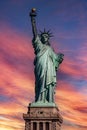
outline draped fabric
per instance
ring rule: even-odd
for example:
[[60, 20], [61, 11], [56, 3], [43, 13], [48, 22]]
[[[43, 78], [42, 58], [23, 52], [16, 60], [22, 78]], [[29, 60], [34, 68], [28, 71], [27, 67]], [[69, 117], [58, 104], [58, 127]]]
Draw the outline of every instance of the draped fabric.
[[38, 37], [34, 40], [33, 41], [33, 45], [35, 52], [36, 56], [34, 60], [35, 70], [34, 68], [35, 78], [35, 99], [36, 101], [41, 100], [42, 100], [41, 97], [41, 93], [43, 93], [47, 89], [49, 85], [50, 85], [54, 86], [52, 85], [56, 84], [56, 71], [59, 65], [59, 58], [58, 56], [50, 46], [42, 43], [39, 37], [37, 36]]

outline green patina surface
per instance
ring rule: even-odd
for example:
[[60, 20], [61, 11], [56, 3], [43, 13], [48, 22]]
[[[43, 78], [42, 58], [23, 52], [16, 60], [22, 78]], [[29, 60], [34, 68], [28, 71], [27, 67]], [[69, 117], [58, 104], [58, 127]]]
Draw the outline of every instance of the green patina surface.
[[35, 53], [34, 65], [35, 67], [34, 71], [35, 75], [35, 102], [32, 103], [31, 106], [56, 106], [54, 102], [54, 96], [56, 84], [57, 80], [56, 82], [56, 74], [60, 64], [61, 64], [63, 60], [63, 56], [65, 56], [61, 53], [59, 54], [55, 53], [55, 52], [52, 48], [50, 44], [49, 40], [51, 36], [51, 33], [49, 31], [43, 30], [45, 31], [40, 33], [42, 34], [38, 35], [36, 26], [36, 22], [35, 18], [36, 16], [36, 12], [35, 12], [36, 10], [32, 11], [31, 11], [30, 15], [31, 19], [33, 35], [34, 36], [32, 41], [33, 45], [32, 43]]

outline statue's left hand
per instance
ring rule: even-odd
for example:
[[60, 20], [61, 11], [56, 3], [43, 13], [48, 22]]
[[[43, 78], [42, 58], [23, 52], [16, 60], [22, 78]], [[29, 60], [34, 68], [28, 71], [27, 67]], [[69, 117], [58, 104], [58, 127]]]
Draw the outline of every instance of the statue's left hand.
[[57, 54], [61, 57], [64, 57], [64, 54], [60, 53]]
[[59, 63], [61, 64], [63, 60], [64, 55], [65, 54], [59, 53], [58, 54]]

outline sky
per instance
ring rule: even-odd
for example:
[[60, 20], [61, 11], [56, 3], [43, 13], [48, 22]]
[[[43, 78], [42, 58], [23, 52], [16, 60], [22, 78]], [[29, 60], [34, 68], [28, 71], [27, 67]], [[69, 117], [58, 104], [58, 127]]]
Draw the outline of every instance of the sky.
[[31, 23], [29, 15], [31, 8], [35, 7], [37, 12], [36, 22], [39, 34], [39, 30], [43, 31], [45, 27], [47, 31], [50, 29], [54, 36], [50, 40], [51, 45], [58, 54], [60, 52], [64, 54], [64, 60], [59, 69], [57, 73], [57, 85], [56, 90], [55, 101], [58, 107], [63, 118], [63, 122], [61, 130], [87, 130], [87, 0], [28, 0], [2, 0], [0, 3], [0, 130], [24, 130], [25, 123], [23, 119], [23, 113], [27, 113], [27, 107], [30, 102], [34, 101], [34, 86], [35, 82], [33, 61], [35, 56], [34, 55], [34, 51], [32, 45], [32, 39], [33, 37], [31, 27]]

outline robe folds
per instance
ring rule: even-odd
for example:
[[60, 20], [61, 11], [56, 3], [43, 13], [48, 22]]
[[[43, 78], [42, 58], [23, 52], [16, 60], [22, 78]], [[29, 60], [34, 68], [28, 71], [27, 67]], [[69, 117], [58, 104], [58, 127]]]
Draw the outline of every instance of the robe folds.
[[41, 93], [43, 93], [48, 87], [50, 84], [53, 88], [55, 83], [56, 85], [56, 72], [58, 67], [60, 63], [59, 62], [60, 58], [58, 54], [55, 53], [53, 49], [52, 49], [50, 45], [43, 44], [40, 39], [38, 35], [35, 40], [31, 41], [33, 42], [34, 52], [35, 50], [35, 56], [36, 54], [34, 61], [35, 69], [34, 67], [35, 79], [35, 99], [37, 102], [39, 98], [40, 100]]

